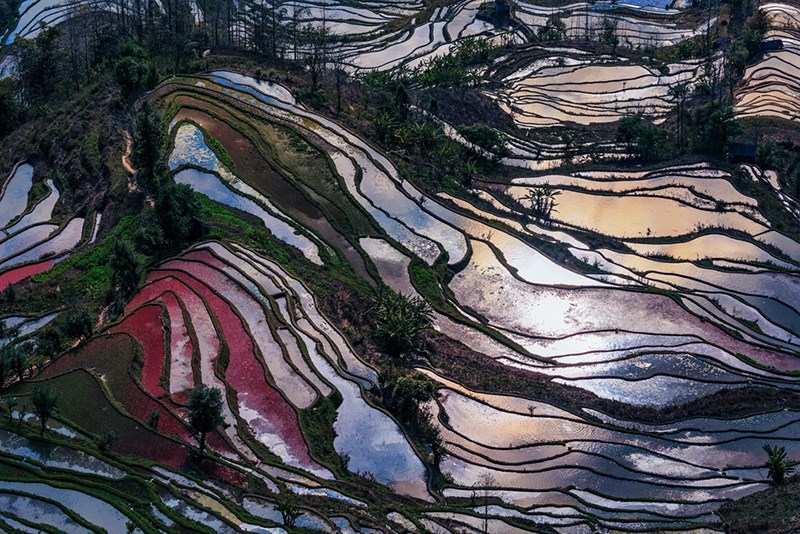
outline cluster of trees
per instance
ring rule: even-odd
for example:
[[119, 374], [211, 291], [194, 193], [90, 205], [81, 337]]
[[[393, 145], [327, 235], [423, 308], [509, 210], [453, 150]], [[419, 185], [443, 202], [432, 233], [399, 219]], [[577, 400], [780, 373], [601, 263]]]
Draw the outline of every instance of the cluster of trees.
[[400, 155], [404, 155], [408, 164], [402, 171], [423, 180], [432, 180], [445, 185], [468, 185], [483, 170], [494, 167], [501, 158], [510, 155], [506, 136], [480, 122], [459, 128], [459, 133], [478, 149], [467, 149], [446, 135], [438, 118], [444, 106], [457, 107], [468, 105], [465, 101], [466, 97], [482, 80], [472, 65], [489, 60], [499, 49], [485, 38], [467, 38], [460, 42], [450, 53], [429, 59], [413, 70], [402, 68], [389, 72], [370, 72], [361, 76], [361, 82], [386, 104], [378, 106], [371, 117], [374, 138]]
[[544, 25], [538, 28], [537, 33], [539, 40], [544, 41], [557, 41], [565, 39], [567, 35], [567, 28], [566, 24], [558, 14], [554, 14], [547, 18]]
[[732, 42], [728, 56], [728, 60], [731, 72], [733, 78], [738, 78], [743, 74], [746, 67], [755, 57], [759, 51], [767, 30], [767, 22], [766, 17], [761, 10], [756, 10], [742, 22], [742, 26], [738, 33], [738, 37]]
[[398, 371], [397, 363], [401, 366], [407, 362], [407, 358], [421, 347], [424, 332], [432, 326], [432, 309], [421, 297], [409, 297], [385, 288], [377, 293], [374, 299], [374, 305], [371, 311], [375, 322], [374, 336], [384, 350], [390, 357], [389, 371], [383, 376], [385, 404], [414, 439], [430, 452], [432, 466], [438, 470], [441, 459], [447, 454], [431, 403], [435, 399], [436, 385], [423, 373]]
[[668, 135], [667, 131], [654, 125], [642, 112], [622, 118], [618, 123], [616, 135], [616, 140], [625, 146], [629, 154], [646, 162], [656, 161], [668, 157], [673, 151], [672, 143], [666, 143]]
[[113, 317], [117, 316], [137, 289], [147, 260], [160, 261], [163, 257], [180, 251], [207, 231], [203, 223], [204, 209], [199, 197], [189, 186], [175, 183], [170, 176], [162, 156], [163, 138], [163, 124], [160, 114], [145, 100], [137, 112], [135, 121], [134, 142], [131, 159], [137, 170], [137, 182], [152, 199], [138, 215], [136, 230], [131, 238], [117, 238], [111, 244], [108, 263], [112, 270], [112, 277], [107, 299], [110, 305], [109, 314]]
[[0, 138], [8, 134], [26, 118], [41, 114], [54, 102], [71, 95], [86, 85], [110, 76], [122, 87], [123, 96], [136, 96], [156, 83], [162, 74], [202, 68], [201, 51], [214, 46], [231, 46], [254, 51], [273, 57], [300, 62], [309, 68], [311, 79], [310, 93], [316, 93], [327, 77], [336, 91], [337, 109], [341, 109], [342, 85], [346, 75], [341, 55], [331, 43], [336, 37], [329, 31], [324, 8], [321, 20], [311, 21], [306, 10], [293, 1], [217, 0], [170, 0], [163, 2], [139, 0], [112, 0], [107, 11], [102, 11], [99, 5], [89, 8], [78, 3], [59, 26], [44, 26], [34, 39], [16, 39], [14, 46], [18, 62], [18, 78], [0, 80]]
[[36, 335], [29, 339], [21, 342], [15, 341], [19, 333], [13, 328], [0, 328], [0, 340], [5, 340], [5, 344], [0, 350], [0, 391], [6, 387], [11, 379], [20, 381], [34, 371], [39, 365], [56, 356], [77, 340], [85, 340], [91, 336], [94, 328], [92, 316], [86, 308], [77, 306], [63, 312], [54, 322], [41, 329]]
[[630, 156], [645, 162], [653, 162], [669, 158], [678, 153], [684, 153], [692, 150], [704, 152], [719, 157], [724, 157], [731, 141], [743, 131], [741, 124], [736, 118], [732, 108], [720, 102], [714, 102], [696, 108], [692, 116], [688, 116], [686, 108], [686, 98], [683, 94], [676, 96], [675, 123], [671, 126], [655, 126], [652, 118], [642, 113], [626, 116], [618, 122], [615, 139], [624, 146]]

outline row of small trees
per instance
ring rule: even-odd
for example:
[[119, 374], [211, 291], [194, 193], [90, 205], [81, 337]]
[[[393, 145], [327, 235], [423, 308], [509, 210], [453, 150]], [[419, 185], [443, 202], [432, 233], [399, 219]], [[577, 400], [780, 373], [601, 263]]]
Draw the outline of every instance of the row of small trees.
[[652, 118], [641, 112], [621, 118], [617, 126], [616, 140], [625, 147], [629, 155], [645, 162], [652, 162], [667, 159], [678, 153], [687, 151], [689, 147], [720, 157], [725, 155], [731, 141], [743, 131], [740, 122], [736, 119], [732, 108], [718, 103], [702, 107], [694, 112], [694, 136], [689, 137], [689, 127], [687, 123], [686, 98], [682, 91], [686, 90], [685, 86], [679, 85], [670, 90], [676, 95], [676, 125], [673, 131], [655, 125]]

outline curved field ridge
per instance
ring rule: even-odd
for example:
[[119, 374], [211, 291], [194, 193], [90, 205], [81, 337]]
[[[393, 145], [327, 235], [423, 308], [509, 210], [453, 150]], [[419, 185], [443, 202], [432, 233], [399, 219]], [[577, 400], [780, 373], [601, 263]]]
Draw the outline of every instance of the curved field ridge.
[[506, 77], [502, 88], [487, 94], [496, 99], [503, 110], [510, 114], [519, 127], [547, 127], [570, 123], [581, 125], [614, 122], [627, 115], [642, 112], [656, 117], [659, 123], [674, 106], [669, 91], [670, 87], [681, 82], [693, 86], [703, 73], [703, 62], [689, 61], [669, 65], [667, 75], [652, 68], [624, 63], [616, 63], [616, 58], [573, 57], [555, 57], [536, 62]]
[[[375, 0], [354, 2], [338, 1], [301, 0], [291, 3], [271, 1], [259, 6], [243, 2], [234, 3], [235, 14], [231, 19], [231, 30], [247, 42], [253, 39], [252, 26], [243, 21], [264, 16], [264, 8], [276, 7], [279, 24], [324, 25], [331, 35], [341, 38], [336, 44], [348, 69], [353, 71], [386, 70], [402, 65], [413, 67], [432, 57], [446, 53], [461, 39], [476, 36], [525, 42], [526, 36], [523, 32], [497, 28], [476, 16], [483, 0], [458, 0], [434, 7], [418, 0], [379, 2]], [[696, 34], [703, 28], [684, 28], [669, 19], [683, 7], [683, 1], [648, 0], [573, 2], [555, 7], [544, 7], [533, 2], [524, 0], [517, 3], [516, 18], [527, 33], [535, 33], [549, 15], [559, 13], [566, 22], [568, 36], [594, 40], [599, 39], [603, 21], [609, 18], [615, 22], [622, 46], [632, 47], [673, 45]], [[18, 37], [31, 38], [38, 33], [40, 20], [50, 25], [59, 23], [76, 10], [85, 6], [91, 9], [115, 11], [115, 7], [92, 0], [28, 0], [20, 5], [18, 15], [4, 35], [0, 35], [0, 43], [10, 44]], [[193, 7], [196, 17], [201, 17], [200, 4]]]
[[[233, 251], [242, 263], [248, 263], [265, 274], [270, 274], [290, 297], [281, 297], [279, 303], [284, 323], [297, 334], [295, 341], [308, 356], [313, 369], [340, 393], [343, 400], [337, 410], [338, 416], [334, 428], [337, 435], [333, 445], [339, 453], [349, 456], [348, 469], [354, 472], [371, 475], [401, 493], [430, 500], [425, 483], [425, 469], [395, 422], [383, 412], [369, 405], [364, 399], [359, 386], [377, 379], [374, 371], [358, 360], [342, 337], [317, 310], [314, 298], [303, 285], [274, 263], [240, 247]], [[345, 361], [346, 368], [340, 367], [339, 361]], [[211, 244], [209, 246], [219, 249], [219, 245]]]
[[[300, 432], [296, 415], [291, 406], [266, 380], [264, 370], [252, 339], [236, 312], [236, 308], [215, 293], [214, 289], [184, 271], [163, 268], [154, 272], [151, 278], [157, 280], [166, 275], [182, 284], [171, 284], [171, 288], [178, 297], [185, 301], [199, 298], [207, 305], [207, 312], [200, 310], [197, 331], [207, 330], [206, 313], [220, 326], [220, 334], [229, 354], [228, 368], [223, 378], [226, 384], [237, 393], [237, 417], [247, 423], [254, 437], [288, 464], [303, 468], [325, 476], [328, 472], [311, 459]], [[219, 387], [221, 383], [213, 379], [205, 381], [206, 385]], [[187, 309], [191, 322], [194, 310]], [[203, 363], [201, 367], [205, 368], [207, 364]]]
[[773, 117], [795, 121], [800, 121], [800, 8], [791, 4], [775, 2], [768, 2], [760, 6], [760, 10], [764, 12], [769, 22], [769, 29], [764, 37], [765, 41], [782, 40], [783, 48], [765, 53], [760, 61], [746, 69], [742, 86], [736, 92], [734, 109], [739, 117]]
[[81, 243], [84, 219], [77, 217], [64, 223], [57, 224], [52, 221], [53, 211], [60, 198], [60, 193], [52, 180], [48, 179], [46, 183], [48, 194], [33, 205], [28, 206], [29, 195], [33, 185], [34, 167], [27, 163], [20, 163], [15, 166], [11, 174], [0, 187], [0, 290], [38, 273], [48, 270], [57, 261], [63, 258]]
[[[150, 274], [148, 281], [129, 306], [130, 315], [114, 329], [131, 333], [143, 347], [142, 383], [149, 392], [157, 396], [170, 395], [179, 402], [172, 384], [176, 376], [182, 385], [188, 380], [185, 363], [175, 372], [176, 355], [164, 356], [165, 340], [151, 330], [161, 331], [160, 320], [169, 321], [170, 350], [176, 337], [183, 340], [190, 331], [201, 343], [197, 346], [201, 352], [210, 348], [226, 353], [225, 371], [213, 362], [220, 356], [201, 353], [201, 375], [193, 378], [221, 388], [226, 395], [235, 395], [236, 409], [225, 418], [234, 417], [235, 434], [225, 433], [242, 456], [256, 458], [261, 454], [257, 448], [248, 447], [247, 441], [254, 438], [288, 465], [299, 467], [325, 479], [334, 476], [311, 457], [299, 424], [297, 410], [310, 408], [322, 393], [329, 396], [335, 388], [344, 398], [334, 428], [337, 434], [335, 450], [350, 457], [349, 470], [360, 473], [370, 473], [399, 492], [427, 499], [424, 467], [393, 420], [364, 401], [360, 387], [372, 387], [377, 381], [376, 372], [358, 359], [339, 332], [320, 314], [308, 290], [274, 263], [247, 250], [213, 243], [201, 245], [181, 258], [168, 261]], [[166, 389], [161, 385], [166, 377], [170, 387]], [[237, 435], [243, 427], [247, 429], [247, 435]]]
[[[554, 380], [628, 405], [662, 408], [693, 401], [726, 389], [749, 387], [796, 390], [800, 336], [800, 244], [774, 229], [735, 175], [704, 162], [636, 171], [585, 170], [579, 173], [525, 176], [508, 185], [476, 182], [475, 197], [426, 196], [402, 179], [390, 160], [353, 133], [297, 104], [282, 86], [218, 70], [209, 76], [171, 80], [156, 91], [165, 100], [175, 93], [197, 105], [205, 99], [240, 108], [253, 116], [293, 128], [332, 157], [344, 193], [359, 203], [391, 239], [361, 236], [359, 243], [385, 284], [410, 295], [421, 293], [410, 273], [413, 257], [430, 262], [446, 251], [454, 271], [446, 292], [458, 321], [435, 313], [436, 328], [505, 365], [550, 376]], [[569, 528], [585, 525], [585, 515], [599, 519], [605, 528], [632, 532], [715, 522], [714, 512], [722, 503], [763, 488], [761, 444], [778, 443], [797, 454], [800, 420], [795, 412], [761, 414], [734, 421], [706, 418], [653, 427], [612, 419], [598, 412], [571, 413], [547, 404], [470, 392], [438, 375], [434, 378], [446, 385], [436, 405], [450, 456], [442, 465], [454, 481], [445, 491], [446, 497], [469, 497], [488, 475], [494, 478], [492, 493], [505, 502], [490, 507], [493, 522], [503, 531], [513, 519]], [[378, 462], [376, 450], [388, 443], [403, 445], [402, 440], [371, 441], [372, 451], [362, 450], [372, 437], [358, 426], [377, 424], [392, 426], [363, 400], [358, 387], [375, 382], [332, 328], [323, 330], [309, 291], [269, 260], [238, 246], [208, 243], [169, 266], [182, 271], [193, 270], [223, 295], [280, 326], [262, 336], [285, 347], [280, 356], [263, 354], [272, 377], [296, 375], [313, 386], [319, 397], [337, 389], [343, 398], [336, 421], [334, 447], [350, 456], [349, 469], [394, 481], [393, 488], [403, 488], [397, 462]], [[544, 184], [559, 191], [557, 210], [547, 222], [532, 217], [529, 194]], [[475, 518], [465, 512], [453, 520], [468, 523]], [[216, 288], [220, 275], [234, 282]], [[565, 252], [556, 261], [553, 247]], [[255, 324], [242, 313], [242, 322]]]
[[[440, 427], [451, 455], [444, 462], [444, 468], [461, 487], [484, 486], [491, 476], [492, 486], [486, 490], [509, 505], [520, 507], [529, 516], [543, 517], [542, 522], [556, 527], [565, 517], [578, 524], [581, 514], [595, 515], [606, 528], [641, 530], [654, 528], [657, 522], [688, 522], [715, 521], [712, 512], [728, 499], [745, 495], [763, 488], [763, 471], [752, 468], [761, 465], [763, 440], [777, 441], [796, 453], [800, 448], [798, 429], [800, 418], [796, 412], [772, 414], [761, 419], [757, 429], [754, 419], [731, 420], [721, 419], [695, 422], [710, 429], [682, 433], [680, 426], [694, 428], [693, 422], [652, 429], [604, 418], [605, 425], [599, 425], [592, 419], [567, 412], [548, 404], [512, 397], [473, 392], [430, 371], [422, 370], [441, 384], [438, 400], [439, 409], [447, 413], [448, 424]], [[449, 496], [465, 496], [465, 490], [453, 488], [444, 491]], [[554, 507], [564, 507], [564, 513], [549, 515]], [[504, 516], [503, 510], [496, 508], [491, 515]], [[756, 430], [762, 435], [748, 434]]]
[[[586, 210], [561, 204], [556, 217], [591, 227], [606, 235], [610, 233], [604, 225], [617, 224], [617, 233], [629, 241], [621, 245], [642, 249], [644, 256], [593, 250], [569, 234], [570, 225], [555, 230], [533, 223], [521, 226], [515, 221], [480, 210], [459, 199], [458, 212], [429, 198], [421, 206], [425, 213], [480, 242], [488, 239], [505, 269], [511, 268], [512, 276], [532, 285], [555, 284], [579, 288], [612, 285], [625, 289], [651, 285], [660, 289], [701, 291], [680, 303], [685, 311], [674, 311], [681, 315], [693, 315], [743, 333], [745, 341], [754, 340], [782, 349], [791, 343], [800, 323], [793, 310], [794, 290], [793, 278], [774, 271], [775, 267], [794, 269], [796, 264], [791, 258], [798, 245], [787, 238], [779, 241], [755, 206], [755, 200], [739, 193], [731, 184], [729, 174], [699, 163], [643, 173], [595, 172], [572, 177], [548, 177], [550, 185], [565, 187], [574, 198], [601, 198], [608, 202], [638, 203], [643, 213], [659, 213], [658, 206], [678, 210], [674, 216], [654, 220], [650, 225], [612, 218], [597, 212], [591, 220]], [[368, 191], [363, 179], [359, 188], [347, 181], [356, 166], [382, 164], [389, 177], [397, 173], [382, 156], [340, 128], [331, 133], [328, 121], [296, 107], [277, 85], [260, 83], [239, 74], [215, 72], [214, 81], [223, 85], [223, 94], [254, 106], [273, 116], [326, 139], [337, 149], [329, 151], [351, 194], [358, 199]], [[647, 249], [647, 241], [662, 236], [679, 243], [692, 240], [694, 231], [717, 228], [720, 236], [714, 240], [716, 268], [660, 259], [652, 254], [670, 254], [683, 261], [686, 252], [679, 248]], [[718, 338], [723, 347], [702, 348], [702, 353], [741, 368], [749, 368], [736, 361], [736, 352], [781, 370], [797, 369], [796, 359], [729, 340], [724, 335]], [[544, 235], [568, 245], [577, 260], [592, 264], [603, 273], [587, 276], [555, 264], [515, 235]], [[511, 337], [535, 354], [551, 353], [551, 359], [577, 354], [563, 341], [551, 340], [563, 348], [553, 351], [523, 332], [507, 332]], [[395, 223], [371, 203], [366, 205], [377, 221], [412, 252], [425, 258], [426, 248], [413, 244], [397, 233]], [[724, 233], [735, 227], [758, 234], [750, 243], [750, 258], [733, 256], [738, 252]], [[603, 345], [628, 350], [627, 356], [646, 346], [637, 343], [621, 345], [615, 338], [640, 338], [650, 332], [631, 332], [621, 336], [599, 332], [593, 335], [609, 339], [598, 348], [604, 353]], [[492, 190], [483, 193], [497, 206], [511, 213], [525, 213], [525, 188], [540, 181], [520, 182], [516, 205], [494, 199]], [[392, 182], [382, 181], [380, 187], [382, 197], [402, 199], [409, 190], [408, 183], [395, 184], [396, 194], [386, 187]], [[471, 255], [477, 264], [494, 262], [487, 248], [478, 247]], [[559, 336], [585, 336], [593, 333], [580, 327], [560, 330]], [[690, 221], [680, 228], [663, 225], [663, 221], [675, 221], [679, 210]], [[515, 232], [507, 232], [480, 222], [493, 219], [506, 223]], [[350, 142], [371, 156], [372, 162], [366, 161], [346, 145]], [[727, 265], [740, 265], [754, 274], [726, 272]], [[626, 293], [626, 301], [646, 301], [640, 293]], [[679, 327], [661, 333], [680, 337]], [[712, 236], [703, 236], [693, 246], [708, 243]], [[696, 343], [700, 338], [689, 336], [682, 343]], [[517, 363], [532, 365], [530, 361], [516, 356]], [[706, 337], [704, 326], [693, 336]], [[748, 327], [751, 321], [759, 326], [760, 332]], [[374, 174], [361, 167], [365, 177]], [[619, 316], [619, 310], [610, 310], [610, 314]], [[491, 306], [496, 299], [483, 302]], [[417, 191], [410, 198], [420, 198]]]
[[265, 197], [249, 185], [238, 178], [222, 165], [214, 153], [205, 143], [202, 132], [191, 123], [184, 123], [179, 126], [174, 139], [174, 147], [169, 159], [170, 169], [175, 170], [187, 165], [192, 165], [206, 169], [211, 172], [202, 172], [192, 168], [183, 169], [175, 174], [175, 181], [189, 186], [213, 200], [249, 213], [261, 219], [266, 227], [279, 239], [300, 249], [307, 258], [314, 263], [321, 264], [317, 245], [304, 235], [299, 233], [283, 219], [274, 215], [280, 211]]

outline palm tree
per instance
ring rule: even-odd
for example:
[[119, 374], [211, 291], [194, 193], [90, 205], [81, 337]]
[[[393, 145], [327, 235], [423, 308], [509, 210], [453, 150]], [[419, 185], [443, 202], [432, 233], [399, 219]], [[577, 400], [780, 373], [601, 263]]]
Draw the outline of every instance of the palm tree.
[[789, 462], [786, 458], [786, 454], [785, 447], [776, 447], [768, 444], [763, 444], [763, 450], [768, 454], [768, 459], [764, 466], [768, 469], [768, 476], [774, 485], [782, 485], [786, 482], [786, 477], [794, 473], [795, 469], [792, 462]]
[[555, 209], [558, 204], [555, 199], [561, 192], [547, 184], [539, 184], [531, 187], [530, 191], [525, 198], [530, 201], [531, 207], [531, 212], [534, 219], [541, 222], [549, 221], [553, 213], [559, 211]]
[[379, 293], [375, 299], [374, 315], [377, 323], [376, 336], [390, 356], [398, 357], [415, 348], [418, 344], [421, 333], [431, 325], [432, 309], [421, 297], [408, 297], [388, 289]]

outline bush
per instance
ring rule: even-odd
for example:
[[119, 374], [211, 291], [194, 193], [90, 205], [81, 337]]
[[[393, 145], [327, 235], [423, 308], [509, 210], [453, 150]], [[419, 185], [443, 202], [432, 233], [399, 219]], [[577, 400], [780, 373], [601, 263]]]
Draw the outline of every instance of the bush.
[[149, 59], [146, 51], [131, 41], [125, 41], [119, 46], [118, 58], [114, 64], [113, 69], [114, 80], [122, 87], [124, 93], [131, 94], [146, 87], [154, 85], [158, 80], [158, 74], [154, 65]]
[[565, 38], [567, 29], [566, 24], [559, 15], [555, 14], [550, 16], [547, 20], [544, 26], [540, 27], [536, 33], [541, 41], [557, 41]]
[[459, 132], [467, 141], [493, 154], [498, 159], [509, 156], [511, 153], [507, 145], [507, 140], [505, 136], [496, 130], [481, 123], [460, 128]]
[[374, 314], [377, 325], [375, 336], [381, 343], [388, 354], [395, 358], [399, 357], [418, 347], [422, 332], [431, 326], [432, 310], [426, 302], [419, 297], [408, 297], [390, 290], [383, 290], [375, 298]]
[[95, 441], [99, 449], [99, 450], [106, 452], [111, 446], [118, 438], [118, 434], [113, 430], [106, 430], [96, 437]]
[[91, 336], [93, 332], [93, 321], [91, 316], [85, 308], [79, 307], [70, 310], [66, 312], [59, 318], [60, 328], [66, 337], [71, 339], [80, 338], [87, 338]]
[[667, 142], [668, 138], [667, 132], [650, 123], [643, 114], [639, 113], [622, 118], [617, 127], [616, 140], [626, 145], [628, 153], [646, 162], [656, 161], [670, 156], [671, 148]]
[[704, 128], [704, 143], [708, 151], [715, 155], [722, 155], [727, 149], [731, 139], [742, 132], [742, 126], [736, 118], [732, 107], [724, 107], [720, 105], [714, 105], [707, 110], [710, 112]]
[[756, 162], [763, 170], [779, 170], [782, 166], [785, 155], [785, 150], [771, 141], [758, 146], [756, 153]]

